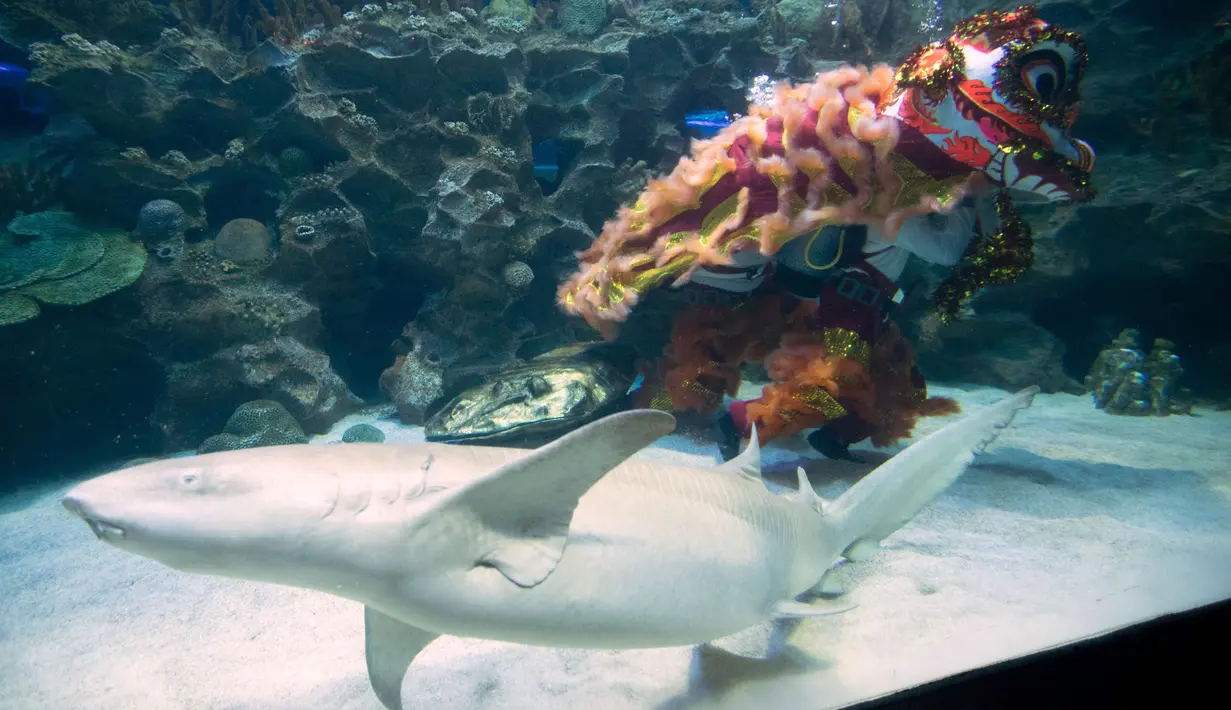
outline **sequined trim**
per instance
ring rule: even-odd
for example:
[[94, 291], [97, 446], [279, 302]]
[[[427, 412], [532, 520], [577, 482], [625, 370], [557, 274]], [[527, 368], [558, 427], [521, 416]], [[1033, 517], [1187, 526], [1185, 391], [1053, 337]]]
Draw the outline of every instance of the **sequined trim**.
[[741, 190], [717, 205], [703, 218], [700, 230], [700, 241], [704, 244], [712, 237], [715, 230], [722, 222], [735, 214], [738, 210], [741, 196], [745, 190]]
[[826, 390], [820, 387], [812, 387], [794, 396], [800, 403], [809, 408], [822, 413], [830, 420], [839, 418], [847, 414], [847, 410]]
[[932, 297], [934, 309], [943, 324], [958, 320], [962, 306], [982, 288], [987, 285], [1000, 285], [1014, 282], [1032, 265], [1034, 260], [1032, 230], [1013, 205], [1006, 193], [1002, 191], [996, 195], [995, 202], [1002, 229], [989, 235], [976, 235], [967, 248], [960, 263], [936, 289]]
[[918, 48], [911, 53], [899, 68], [896, 77], [896, 89], [895, 96], [908, 89], [918, 89], [932, 104], [939, 103], [948, 94], [951, 85], [957, 77], [965, 73], [965, 55], [952, 37], [942, 42], [935, 42]]
[[689, 380], [683, 381], [682, 385], [686, 388], [711, 402], [721, 401], [722, 395], [706, 387], [695, 380]]
[[[686, 254], [662, 267], [648, 270], [640, 273], [630, 283], [629, 288], [637, 292], [644, 292], [656, 286], [669, 277], [677, 276], [685, 272], [697, 258], [695, 254]], [[609, 302], [613, 303], [623, 299], [623, 287], [619, 288], [616, 294], [618, 282], [612, 281], [611, 286], [613, 292]]]
[[888, 159], [893, 170], [902, 180], [902, 185], [894, 204], [899, 207], [919, 204], [924, 195], [936, 196], [943, 206], [952, 201], [954, 189], [965, 184], [968, 176], [960, 175], [944, 180], [937, 180], [927, 175], [905, 156], [897, 152], [889, 154]]
[[865, 370], [869, 368], [871, 349], [870, 344], [853, 331], [841, 328], [825, 328], [822, 334], [824, 343], [830, 354], [836, 355], [857, 361]]

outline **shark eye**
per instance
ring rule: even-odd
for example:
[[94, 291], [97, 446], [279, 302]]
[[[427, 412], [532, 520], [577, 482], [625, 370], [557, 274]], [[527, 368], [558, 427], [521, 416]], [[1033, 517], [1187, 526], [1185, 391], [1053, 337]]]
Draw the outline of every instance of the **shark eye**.
[[195, 489], [200, 487], [200, 475], [195, 472], [189, 472], [181, 475], [180, 478], [180, 482], [182, 486], [188, 489]]

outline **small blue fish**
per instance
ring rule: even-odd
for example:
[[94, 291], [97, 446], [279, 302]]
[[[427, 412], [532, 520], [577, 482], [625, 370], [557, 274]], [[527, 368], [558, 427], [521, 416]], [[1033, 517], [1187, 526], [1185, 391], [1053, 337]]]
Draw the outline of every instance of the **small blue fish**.
[[30, 74], [29, 70], [22, 67], [6, 63], [0, 61], [0, 90], [9, 90], [13, 91], [17, 101], [17, 108], [25, 113], [35, 116], [43, 116], [49, 113], [51, 106], [51, 97], [49, 93], [40, 87], [32, 87], [26, 84]]
[[52, 96], [48, 90], [40, 86], [29, 85], [28, 81], [30, 74], [29, 70], [16, 65], [0, 62], [0, 130], [7, 134], [11, 131], [41, 133], [48, 126], [53, 105]]
[[532, 151], [534, 166], [534, 178], [553, 185], [558, 180], [560, 171], [559, 160], [559, 145], [555, 139], [548, 139], [534, 144]]
[[635, 391], [641, 388], [644, 382], [645, 377], [643, 373], [639, 373], [633, 383], [629, 387], [626, 391], [626, 395], [630, 394]]
[[536, 164], [534, 167], [534, 178], [550, 183], [554, 183], [558, 178], [560, 168], [556, 165], [542, 165]]
[[687, 113], [684, 123], [690, 128], [699, 133], [702, 138], [711, 138], [724, 128], [733, 122], [732, 116], [724, 110], [700, 110]]
[[0, 87], [21, 89], [30, 75], [30, 71], [22, 67], [3, 62], [0, 62]]

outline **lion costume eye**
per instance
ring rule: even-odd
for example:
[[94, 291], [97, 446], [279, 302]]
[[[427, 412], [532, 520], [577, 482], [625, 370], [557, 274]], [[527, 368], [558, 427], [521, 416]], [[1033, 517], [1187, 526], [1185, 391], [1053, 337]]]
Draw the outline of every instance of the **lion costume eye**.
[[1020, 74], [1022, 83], [1037, 99], [1045, 104], [1053, 104], [1064, 94], [1066, 74], [1063, 58], [1054, 51], [1041, 51], [1028, 54], [1022, 60]]

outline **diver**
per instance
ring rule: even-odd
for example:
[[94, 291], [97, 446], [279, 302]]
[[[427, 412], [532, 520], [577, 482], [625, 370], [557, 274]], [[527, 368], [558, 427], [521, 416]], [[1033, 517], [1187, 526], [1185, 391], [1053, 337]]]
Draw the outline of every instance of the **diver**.
[[[816, 334], [832, 328], [852, 334], [864, 343], [877, 344], [885, 330], [892, 310], [905, 297], [897, 282], [913, 255], [934, 264], [953, 266], [960, 261], [978, 226], [977, 197], [968, 196], [948, 214], [937, 213], [918, 216], [905, 221], [893, 242], [863, 225], [826, 227], [811, 235], [790, 240], [771, 260], [754, 249], [734, 253], [732, 265], [700, 267], [689, 280], [694, 289], [717, 290], [726, 294], [696, 295], [698, 301], [733, 306], [767, 284], [797, 300], [815, 300], [815, 307], [805, 327]], [[829, 419], [807, 436], [810, 446], [828, 458], [855, 460], [848, 447], [871, 436], [877, 425], [858, 414], [839, 393], [836, 401], [844, 413]], [[726, 461], [738, 454], [741, 440], [750, 435], [749, 407], [768, 404], [764, 395], [756, 399], [734, 401], [718, 415], [715, 425], [721, 455]], [[924, 391], [926, 382], [912, 362], [909, 371], [912, 386]]]

